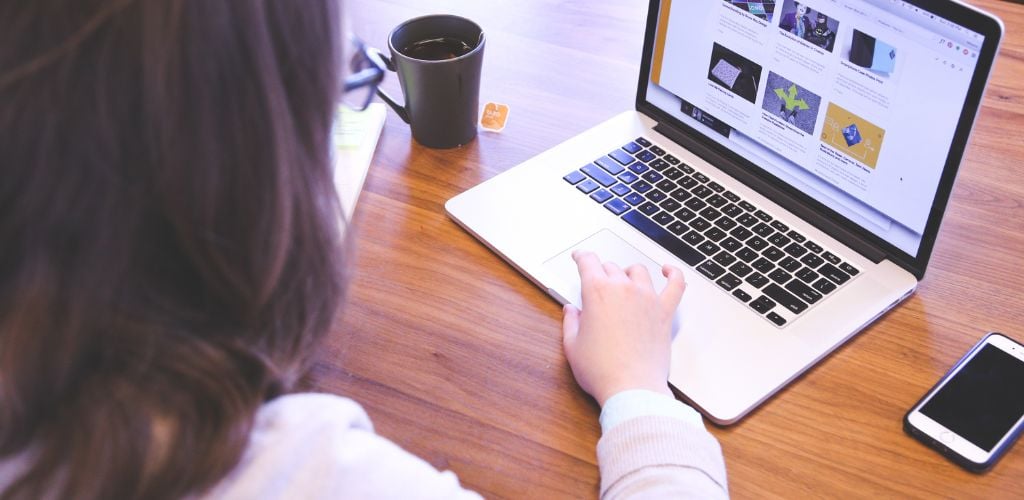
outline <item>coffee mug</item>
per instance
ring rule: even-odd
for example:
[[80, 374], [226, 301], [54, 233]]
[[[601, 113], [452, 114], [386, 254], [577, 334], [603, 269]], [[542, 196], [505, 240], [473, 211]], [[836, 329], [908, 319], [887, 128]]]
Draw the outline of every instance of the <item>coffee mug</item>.
[[405, 101], [402, 105], [381, 90], [377, 89], [377, 95], [395, 110], [400, 118], [410, 124], [413, 138], [424, 146], [441, 149], [457, 147], [470, 142], [477, 134], [476, 122], [479, 105], [479, 89], [485, 38], [482, 30], [475, 22], [453, 15], [430, 15], [409, 20], [393, 29], [388, 38], [390, 57], [380, 54], [388, 69], [397, 73]]

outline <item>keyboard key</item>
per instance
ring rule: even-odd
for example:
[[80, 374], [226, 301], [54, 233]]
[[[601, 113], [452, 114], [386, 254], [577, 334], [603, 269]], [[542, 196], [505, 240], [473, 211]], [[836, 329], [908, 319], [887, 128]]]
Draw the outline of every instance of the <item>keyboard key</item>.
[[792, 273], [801, 268], [802, 266], [800, 262], [788, 256], [778, 263], [779, 266], [789, 272]]
[[754, 236], [746, 241], [746, 245], [752, 249], [758, 252], [769, 246], [768, 242], [758, 236]]
[[581, 168], [581, 171], [589, 176], [605, 187], [609, 187], [615, 184], [617, 180], [605, 170], [593, 164], [589, 164]]
[[819, 268], [818, 272], [836, 284], [841, 285], [849, 281], [850, 277], [848, 274], [842, 271], [831, 264], [826, 263]]
[[700, 212], [701, 216], [710, 221], [712, 221], [716, 219], [722, 215], [719, 211], [712, 207], [707, 207]]
[[790, 230], [787, 235], [792, 239], [797, 242], [799, 243], [803, 243], [806, 239], [803, 235], [799, 233], [794, 230]]
[[720, 243], [722, 247], [730, 252], [735, 252], [743, 247], [742, 243], [730, 236]]
[[628, 161], [620, 164], [617, 157], [615, 160], [608, 157], [603, 157], [595, 161], [595, 163], [608, 172], [613, 175], [617, 175], [625, 170], [624, 165], [628, 165], [633, 162], [633, 158], [631, 156], [620, 150], [621, 151], [616, 151]]
[[714, 243], [710, 241], [706, 241], [697, 246], [697, 249], [706, 255], [709, 256], [716, 254], [720, 249], [720, 247]]
[[765, 273], [769, 273], [775, 266], [771, 261], [764, 258], [758, 258], [752, 265], [752, 267], [760, 272]]
[[710, 223], [706, 220], [702, 218], [698, 217], [698, 218], [694, 220], [689, 223], [691, 228], [695, 229], [695, 230], [703, 232], [710, 227]]
[[650, 169], [646, 164], [639, 162], [635, 162], [628, 167], [629, 170], [638, 175], [642, 174]]
[[670, 212], [674, 212], [682, 207], [681, 203], [669, 197], [659, 204], [661, 207], [663, 209]]
[[681, 161], [677, 158], [671, 155], [666, 155], [663, 159], [672, 165], [678, 165]]
[[769, 242], [776, 246], [780, 247], [784, 247], [789, 244], [791, 240], [781, 232], [776, 232], [771, 237], [767, 238]]
[[691, 230], [685, 234], [682, 239], [695, 247], [704, 241], [705, 237], [699, 232], [694, 230]]
[[802, 281], [809, 284], [815, 282], [821, 275], [806, 267], [802, 267], [795, 275]]
[[631, 184], [640, 178], [632, 172], [627, 170], [618, 175], [619, 180], [626, 184]]
[[751, 231], [741, 226], [739, 226], [730, 231], [730, 235], [740, 241], [743, 241], [753, 235]]
[[776, 269], [767, 276], [772, 280], [779, 284], [783, 284], [792, 279], [792, 275], [781, 269]]
[[591, 194], [590, 198], [598, 202], [599, 203], [603, 203], [613, 197], [612, 193], [604, 189], [599, 189]]
[[742, 278], [753, 272], [752, 268], [743, 262], [735, 262], [729, 269], [732, 273]]
[[701, 264], [696, 268], [698, 272], [711, 279], [715, 280], [721, 276], [726, 272], [722, 267], [712, 261], [708, 260]]
[[849, 264], [844, 262], [839, 265], [840, 269], [850, 275], [853, 276], [857, 275], [860, 272], [856, 268]]
[[715, 221], [715, 225], [725, 231], [728, 231], [736, 227], [737, 227], [737, 223], [733, 219], [726, 217], [722, 217]]
[[745, 247], [738, 250], [734, 253], [738, 258], [747, 263], [750, 263], [758, 257], [758, 253], [750, 248]]
[[726, 251], [722, 251], [717, 254], [712, 259], [724, 267], [728, 267], [737, 261], [736, 257], [730, 253]]
[[759, 313], [763, 314], [769, 311], [777, 304], [764, 295], [763, 294], [762, 296], [750, 303], [750, 307]]
[[717, 280], [716, 282], [719, 286], [727, 291], [730, 291], [734, 289], [742, 283], [741, 279], [731, 274], [726, 274]]
[[621, 148], [632, 154], [634, 154], [644, 148], [635, 142], [629, 142]]
[[834, 283], [825, 278], [821, 278], [812, 285], [813, 288], [823, 294], [828, 294], [835, 290], [837, 287]]
[[756, 225], [753, 229], [754, 232], [762, 237], [767, 237], [776, 232], [767, 224], [762, 222]]
[[660, 147], [653, 145], [649, 147], [649, 151], [653, 153], [658, 156], [662, 156], [667, 152]]
[[755, 206], [745, 200], [741, 200], [738, 204], [740, 207], [749, 212], [753, 212], [757, 210]]
[[838, 265], [843, 261], [839, 257], [830, 252], [824, 252], [822, 256], [825, 260], [834, 265]]
[[662, 225], [667, 225], [676, 220], [672, 215], [664, 211], [662, 211], [653, 217], [654, 221]]
[[614, 193], [619, 196], [624, 196], [632, 191], [627, 185], [620, 183], [612, 187], [611, 190]]
[[704, 208], [707, 204], [702, 200], [696, 197], [693, 197], [684, 203], [684, 205], [693, 210], [698, 211]]
[[653, 203], [648, 201], [640, 205], [638, 208], [639, 211], [648, 216], [652, 216], [656, 213], [660, 211], [659, 207]]
[[789, 245], [790, 246], [785, 247], [785, 251], [792, 256], [798, 258], [804, 255], [808, 250], [806, 247], [794, 242]]
[[800, 262], [812, 269], [816, 268], [824, 263], [824, 259], [812, 253], [809, 253], [799, 260]]
[[635, 142], [643, 147], [648, 147], [652, 145], [652, 143], [646, 139], [642, 137], [639, 137], [633, 140]]
[[725, 191], [725, 188], [716, 182], [712, 181], [707, 184], [708, 187], [717, 193], [721, 193]]
[[772, 220], [772, 216], [762, 210], [757, 210], [754, 214], [755, 216], [765, 222], [769, 222]]
[[727, 215], [734, 218], [737, 217], [743, 213], [742, 209], [740, 209], [736, 204], [730, 203], [723, 207], [721, 211]]
[[649, 166], [654, 169], [659, 171], [664, 170], [671, 165], [665, 161], [661, 159], [656, 159], [649, 163]]
[[757, 272], [754, 272], [747, 277], [745, 281], [753, 286], [757, 288], [761, 288], [766, 284], [770, 282], [765, 276]]
[[697, 181], [692, 178], [693, 177], [688, 176], [684, 176], [677, 181], [681, 186], [689, 190], [698, 185]]
[[622, 200], [617, 198], [615, 198], [610, 201], [603, 206], [616, 215], [620, 215], [630, 208], [629, 204]]
[[696, 217], [696, 214], [688, 208], [684, 207], [676, 211], [674, 215], [678, 218], [684, 221], [688, 221]]
[[823, 248], [819, 245], [812, 241], [807, 241], [803, 244], [807, 249], [816, 254], [822, 253]]
[[800, 280], [793, 280], [785, 284], [784, 288], [809, 304], [814, 304], [824, 296]]
[[654, 188], [644, 180], [639, 180], [631, 185], [632, 189], [640, 193], [645, 193]]
[[705, 198], [709, 196], [713, 193], [710, 189], [703, 185], [699, 185], [694, 188], [691, 191], [694, 195], [700, 198]]
[[636, 210], [632, 210], [623, 215], [622, 219], [687, 264], [694, 267], [706, 258], [698, 252], [692, 247], [681, 241], [665, 229], [655, 223]]
[[690, 192], [684, 189], [680, 188], [675, 190], [670, 193], [670, 196], [674, 199], [680, 202], [684, 202], [688, 200], [692, 195]]
[[651, 161], [657, 157], [654, 154], [647, 150], [644, 150], [634, 156], [643, 163], [647, 163]]
[[806, 310], [808, 305], [792, 294], [776, 284], [772, 283], [765, 287], [762, 291], [764, 294], [794, 314], [799, 314]]
[[773, 246], [771, 246], [764, 250], [762, 254], [764, 258], [766, 258], [774, 263], [786, 255], [784, 252], [778, 248]]
[[663, 174], [667, 179], [676, 180], [680, 178], [684, 175], [682, 171], [674, 167], [664, 170]]
[[702, 183], [706, 183], [710, 180], [707, 176], [700, 172], [695, 172], [691, 175], [693, 175], [694, 179]]
[[573, 185], [577, 184], [587, 178], [584, 174], [578, 171], [573, 171], [562, 178]]
[[749, 213], [745, 213], [736, 218], [737, 222], [738, 222], [745, 227], [749, 228], [753, 226], [758, 223], [758, 219], [750, 214]]
[[713, 207], [720, 208], [727, 204], [729, 202], [725, 198], [717, 194], [714, 194], [706, 199], [707, 203]]
[[679, 168], [687, 174], [692, 174], [696, 171], [692, 167], [684, 163], [683, 163], [679, 165]]
[[641, 178], [652, 184], [654, 184], [663, 179], [662, 175], [656, 171], [650, 170], [643, 174]]
[[732, 295], [740, 300], [745, 303], [750, 301], [752, 297], [748, 293], [741, 289], [735, 289], [732, 294]]
[[647, 200], [643, 196], [638, 193], [632, 193], [624, 197], [624, 200], [631, 205], [636, 206], [640, 204], [645, 202]]
[[704, 233], [708, 239], [717, 243], [726, 237], [728, 235], [723, 231], [716, 227], [712, 227]]
[[776, 220], [771, 223], [772, 227], [778, 231], [784, 233], [788, 231], [789, 227], [785, 224], [778, 220]]
[[666, 199], [667, 195], [663, 192], [659, 190], [655, 189], [646, 193], [646, 198], [654, 203], [658, 203]]
[[576, 185], [576, 188], [582, 192], [588, 194], [598, 188], [599, 184], [590, 179], [587, 179], [582, 182]]
[[671, 181], [667, 179], [663, 179], [663, 180], [657, 183], [656, 187], [667, 193], [669, 193], [677, 189], [676, 184]]
[[764, 316], [778, 326], [782, 326], [786, 323], [786, 319], [780, 315], [773, 311]]
[[739, 196], [734, 193], [730, 191], [726, 191], [725, 193], [722, 193], [722, 196], [726, 198], [728, 200], [733, 203], [738, 203], [742, 200]]
[[[621, 165], [628, 165], [634, 161], [634, 157], [632, 155], [625, 152], [620, 149], [611, 152], [607, 155], [612, 158]], [[635, 153], [640, 151], [639, 147], [636, 151], [632, 151], [629, 153]]]
[[690, 229], [687, 225], [681, 221], [678, 220], [667, 226], [667, 229], [674, 234], [678, 236]]

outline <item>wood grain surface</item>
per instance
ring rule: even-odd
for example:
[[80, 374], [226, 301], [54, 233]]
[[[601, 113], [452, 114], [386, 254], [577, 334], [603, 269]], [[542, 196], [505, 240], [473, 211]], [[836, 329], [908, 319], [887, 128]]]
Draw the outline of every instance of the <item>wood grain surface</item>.
[[[388, 30], [406, 19], [430, 13], [452, 13], [475, 19], [488, 34], [480, 100], [510, 104], [510, 121], [502, 134], [483, 133], [471, 144], [454, 150], [430, 150], [412, 142], [408, 127], [391, 111], [355, 215], [350, 294], [344, 315], [326, 343], [308, 380], [309, 388], [348, 396], [364, 404], [379, 433], [439, 468], [454, 470], [464, 485], [491, 498], [594, 498], [599, 492], [594, 448], [599, 437], [598, 406], [577, 387], [561, 351], [560, 306], [446, 216], [442, 205], [449, 198], [633, 106], [647, 5], [643, 0], [590, 1], [354, 0], [347, 2], [351, 28], [372, 46], [385, 47]], [[969, 474], [903, 433], [902, 415], [985, 331], [1002, 331], [1023, 340], [1024, 249], [1024, 5], [993, 0], [969, 2], [999, 15], [1007, 25], [1007, 34], [926, 276], [917, 293], [733, 427], [708, 427], [722, 443], [734, 498], [871, 497], [914, 497], [999, 498], [1024, 496], [1024, 445], [1017, 444], [994, 470], [984, 475]], [[383, 87], [398, 95], [397, 79], [390, 74]]]

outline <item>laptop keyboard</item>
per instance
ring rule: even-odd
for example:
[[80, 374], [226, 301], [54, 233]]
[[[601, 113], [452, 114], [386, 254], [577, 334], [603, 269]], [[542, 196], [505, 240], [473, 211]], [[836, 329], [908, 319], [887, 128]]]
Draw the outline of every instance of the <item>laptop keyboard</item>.
[[590, 164], [569, 173], [563, 179], [686, 263], [762, 317], [779, 327], [785, 326], [856, 276], [860, 272], [840, 256], [792, 229], [784, 222], [728, 190], [709, 176], [695, 169], [641, 136]]

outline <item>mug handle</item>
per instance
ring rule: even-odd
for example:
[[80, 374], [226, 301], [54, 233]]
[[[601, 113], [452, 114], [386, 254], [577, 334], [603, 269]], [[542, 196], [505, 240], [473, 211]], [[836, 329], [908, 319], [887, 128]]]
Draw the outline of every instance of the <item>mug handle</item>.
[[[408, 112], [403, 104], [400, 104], [383, 91], [380, 87], [377, 87], [376, 92], [377, 96], [379, 97], [394, 110], [399, 117], [406, 123], [410, 123]], [[389, 71], [396, 72], [396, 68], [390, 57], [385, 55], [378, 50], [373, 48], [367, 48], [367, 51], [370, 51], [384, 62], [386, 67]]]

